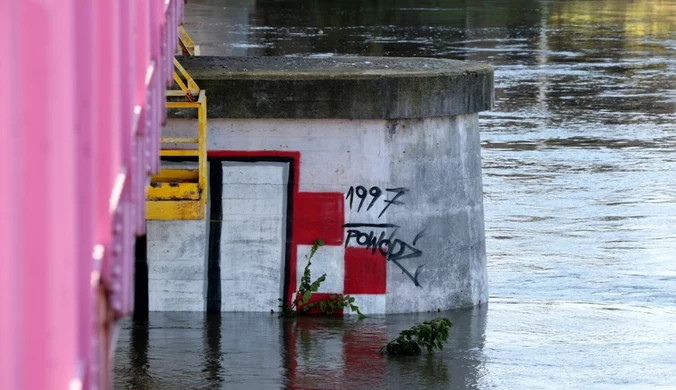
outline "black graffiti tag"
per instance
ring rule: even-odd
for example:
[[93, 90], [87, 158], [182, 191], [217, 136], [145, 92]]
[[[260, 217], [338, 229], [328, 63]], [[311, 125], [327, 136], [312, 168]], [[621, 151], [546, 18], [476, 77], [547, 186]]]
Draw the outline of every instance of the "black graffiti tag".
[[[418, 233], [415, 237], [412, 245], [400, 239], [395, 237], [397, 231], [400, 226], [393, 224], [377, 224], [349, 223], [344, 225], [347, 235], [345, 242], [345, 248], [353, 241], [358, 245], [370, 250], [374, 253], [378, 252], [388, 260], [397, 265], [414, 283], [417, 287], [421, 287], [418, 278], [424, 264], [418, 266], [413, 275], [398, 261], [409, 259], [418, 258], [422, 256], [423, 252], [415, 246], [417, 242], [424, 234], [424, 230]], [[378, 234], [372, 229], [384, 229], [386, 228], [394, 228], [389, 237], [383, 230]]]
[[[365, 211], [369, 211], [383, 195], [383, 191], [380, 187], [374, 186], [367, 190], [367, 188], [360, 185], [350, 187], [346, 195], [346, 200], [349, 200], [349, 207], [352, 211], [355, 206], [355, 197], [359, 199], [359, 203], [356, 207], [357, 212], [361, 212], [361, 211], [369, 196], [372, 198], [366, 207]], [[391, 205], [402, 205], [405, 203], [397, 199], [409, 191], [408, 188], [402, 187], [396, 188], [388, 188], [384, 190], [387, 192], [394, 193], [393, 199], [384, 199], [382, 200], [385, 205], [378, 215], [379, 219]]]
[[396, 188], [386, 189], [387, 192], [393, 192], [397, 194], [395, 195], [394, 195], [393, 199], [389, 200], [385, 200], [386, 205], [378, 216], [379, 219], [392, 204], [398, 205], [402, 205], [405, 203], [401, 201], [397, 201], [397, 199], [404, 195], [408, 190], [407, 188], [403, 187], [398, 187], [400, 188]]

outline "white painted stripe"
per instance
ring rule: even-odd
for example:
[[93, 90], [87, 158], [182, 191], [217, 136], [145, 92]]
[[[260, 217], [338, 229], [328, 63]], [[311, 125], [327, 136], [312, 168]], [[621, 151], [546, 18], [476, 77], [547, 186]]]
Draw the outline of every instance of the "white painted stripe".
[[[359, 308], [362, 313], [366, 315], [373, 314], [386, 314], [386, 294], [354, 294], [350, 296], [355, 298], [355, 303]], [[355, 314], [348, 309], [343, 312], [347, 315]]]
[[[343, 246], [330, 246], [326, 245], [319, 248], [312, 259], [312, 263], [310, 267], [313, 282], [323, 274], [326, 274], [326, 279], [319, 287], [318, 293], [333, 293], [342, 294], [344, 289], [345, 265], [344, 259], [345, 251]], [[311, 245], [298, 245], [297, 260], [296, 264], [297, 272], [297, 285], [299, 285], [307, 262], [306, 256], [310, 253]]]

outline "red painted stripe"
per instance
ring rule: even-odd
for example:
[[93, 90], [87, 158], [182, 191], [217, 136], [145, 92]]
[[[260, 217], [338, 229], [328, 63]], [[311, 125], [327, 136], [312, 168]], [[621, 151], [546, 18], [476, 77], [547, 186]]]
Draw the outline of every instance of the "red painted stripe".
[[386, 294], [386, 258], [380, 251], [363, 248], [347, 247], [345, 250], [345, 267], [344, 294]]
[[323, 240], [326, 245], [343, 245], [344, 202], [343, 193], [298, 193], [294, 200], [294, 220], [293, 218], [294, 234], [293, 238], [297, 245], [312, 245], [314, 241], [319, 239]]
[[[328, 300], [332, 297], [336, 298], [337, 297], [342, 296], [342, 294], [332, 293], [313, 293], [308, 303], [308, 304], [321, 301]], [[321, 310], [318, 308], [313, 308], [306, 313], [309, 314], [321, 314]], [[344, 310], [339, 310], [334, 313], [336, 315], [342, 315]], [[299, 311], [306, 305], [298, 306], [298, 311]]]
[[[342, 372], [345, 376], [344, 383], [350, 383], [358, 382], [365, 388], [379, 388], [385, 380], [387, 359], [379, 353], [380, 349], [388, 343], [387, 326], [380, 326], [378, 327], [369, 327], [369, 331], [364, 331], [363, 327], [345, 327], [344, 333], [342, 338], [343, 348], [343, 353], [345, 368]], [[366, 378], [360, 373], [368, 372], [368, 377]]]

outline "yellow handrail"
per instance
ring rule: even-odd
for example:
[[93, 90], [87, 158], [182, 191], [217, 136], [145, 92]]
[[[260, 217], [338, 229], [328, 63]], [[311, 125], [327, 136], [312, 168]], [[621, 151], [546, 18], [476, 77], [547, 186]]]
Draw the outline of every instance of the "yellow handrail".
[[[162, 169], [151, 181], [151, 189], [148, 193], [148, 219], [200, 219], [204, 217], [208, 195], [207, 158], [207, 100], [205, 90], [201, 90], [183, 66], [174, 57], [174, 79], [180, 90], [170, 90], [165, 93], [168, 98], [177, 98], [184, 97], [184, 101], [170, 101], [166, 103], [167, 108], [180, 109], [197, 109], [198, 119], [197, 137], [186, 135], [170, 137], [161, 137], [160, 142], [166, 144], [197, 144], [197, 149], [160, 149], [160, 157], [198, 157], [197, 183], [193, 180], [186, 181], [185, 178], [194, 176], [182, 173], [178, 174], [176, 170]], [[165, 186], [159, 183], [170, 183]]]

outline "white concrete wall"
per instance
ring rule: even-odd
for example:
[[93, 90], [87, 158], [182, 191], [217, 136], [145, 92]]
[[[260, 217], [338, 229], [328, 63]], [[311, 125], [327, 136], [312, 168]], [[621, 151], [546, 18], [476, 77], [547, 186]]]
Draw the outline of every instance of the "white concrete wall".
[[395, 264], [388, 262], [388, 288], [387, 305], [388, 311], [421, 311], [472, 306], [488, 300], [481, 171], [480, 144], [477, 115], [466, 115], [455, 120], [441, 118], [416, 121], [398, 121], [393, 124], [390, 146], [391, 153], [401, 157], [390, 162], [390, 181], [408, 186], [410, 190], [402, 199], [407, 204], [390, 208], [388, 219], [402, 225], [397, 235], [410, 244], [418, 232], [424, 231], [424, 236], [419, 239], [418, 248], [424, 252], [421, 258], [401, 260], [401, 264], [412, 272], [420, 265], [424, 265], [419, 276], [421, 287], [415, 287], [407, 276], [402, 274]]
[[[301, 192], [321, 192], [344, 191], [355, 183], [365, 183], [374, 181], [374, 185], [383, 185], [388, 182], [390, 153], [386, 133], [387, 123], [383, 120], [236, 120], [215, 118], [209, 119], [208, 150], [213, 151], [243, 150], [300, 151], [302, 164], [299, 181]], [[181, 128], [182, 120], [172, 121], [172, 127]]]
[[[484, 237], [479, 129], [476, 113], [457, 117], [389, 121], [381, 120], [247, 120], [209, 119], [209, 151], [246, 151], [299, 152], [301, 161], [298, 180], [300, 192], [327, 192], [339, 194], [344, 200], [344, 223], [361, 224], [389, 224], [397, 227], [356, 227], [361, 232], [367, 234], [373, 231], [377, 238], [382, 232], [393, 241], [400, 240], [391, 250], [402, 250], [397, 258], [389, 254], [381, 281], [386, 284], [386, 293], [353, 293], [363, 313], [373, 313], [422, 311], [471, 306], [487, 299], [485, 244]], [[327, 280], [322, 287], [322, 293], [343, 293], [341, 279], [352, 272], [346, 267], [345, 244], [320, 248], [312, 267], [314, 278], [327, 272]], [[283, 264], [283, 258], [273, 263], [274, 252], [268, 244], [278, 239], [280, 230], [271, 228], [264, 233], [247, 226], [222, 233], [225, 246], [228, 239], [247, 240], [252, 245], [261, 240], [266, 264]], [[267, 198], [248, 197], [241, 205], [232, 208], [232, 219], [252, 220], [249, 211], [260, 209], [271, 219], [279, 209], [278, 196], [271, 188]], [[237, 289], [247, 287], [258, 295], [264, 290], [267, 298], [279, 293], [276, 267], [266, 275], [259, 273], [256, 280], [249, 271], [240, 270], [239, 280], [250, 280], [237, 285]], [[222, 263], [222, 278], [226, 277], [227, 267], [244, 264], [251, 267], [260, 262], [260, 254], [239, 246], [237, 252], [239, 258], [231, 264]], [[253, 170], [239, 177], [242, 183], [277, 186], [261, 172]], [[296, 270], [300, 279], [304, 265], [303, 256], [310, 250], [308, 245], [298, 245]], [[359, 209], [360, 198], [347, 196], [351, 187], [354, 192], [359, 185], [367, 190], [364, 205]], [[347, 247], [366, 249], [353, 237]], [[170, 122], [170, 128], [180, 129], [182, 120]], [[224, 302], [223, 310], [235, 310], [234, 305], [227, 308]], [[389, 204], [396, 195], [397, 202]], [[257, 290], [255, 280], [261, 281]], [[153, 240], [149, 231], [148, 243]]]
[[147, 221], [147, 246], [149, 306], [149, 311], [205, 311], [206, 293], [206, 251], [208, 239], [207, 224], [205, 219], [195, 221]]
[[264, 162], [251, 163], [226, 161], [222, 163], [223, 168], [222, 199], [223, 220], [221, 234], [221, 303], [222, 311], [254, 311], [263, 312], [277, 309], [279, 303], [277, 299], [283, 296], [286, 230], [286, 214], [288, 171], [288, 163]]

